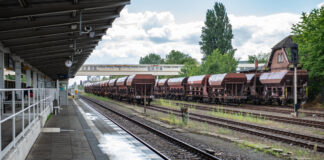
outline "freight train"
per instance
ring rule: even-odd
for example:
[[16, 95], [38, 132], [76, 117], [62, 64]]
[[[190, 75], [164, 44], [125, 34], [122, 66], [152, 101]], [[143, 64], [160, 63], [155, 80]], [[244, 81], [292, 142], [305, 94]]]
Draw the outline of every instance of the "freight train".
[[[251, 102], [259, 105], [262, 102], [269, 104], [276, 103], [280, 105], [290, 103], [293, 101], [293, 71], [285, 70], [286, 71], [257, 73], [230, 73], [184, 77], [176, 78], [170, 78], [155, 80], [154, 75], [144, 75], [140, 74], [113, 79], [106, 81], [89, 84], [85, 84], [85, 92], [120, 100], [126, 100], [130, 102], [144, 103], [144, 98], [149, 103], [155, 98], [163, 98], [202, 102], [223, 104], [232, 103], [244, 103]], [[297, 97], [299, 102], [305, 101], [307, 98], [307, 72], [303, 70], [298, 71]]]
[[[228, 103], [244, 103], [251, 102], [255, 104], [265, 103], [268, 104], [276, 103], [280, 105], [283, 104], [292, 103], [294, 98], [293, 93], [293, 79], [294, 73], [292, 64], [286, 46], [290, 46], [292, 42], [291, 36], [288, 36], [273, 47], [269, 60], [263, 70], [259, 70], [257, 63], [255, 69], [238, 73], [228, 73], [208, 75], [203, 75], [186, 77], [170, 78], [155, 80], [154, 76], [150, 75], [133, 75], [107, 81], [85, 85], [85, 92], [93, 93], [97, 95], [120, 99], [126, 99], [130, 102], [137, 101], [137, 103], [143, 103], [145, 98], [150, 103], [154, 97], [193, 101], [225, 104]], [[307, 100], [307, 88], [308, 74], [306, 70], [302, 70], [299, 66], [297, 73], [297, 98], [299, 103]]]
[[90, 84], [85, 84], [84, 89], [86, 93], [92, 93], [96, 95], [109, 97], [113, 99], [123, 100], [127, 100], [129, 102], [135, 102], [139, 104], [144, 104], [146, 101], [149, 105], [153, 98], [154, 98], [153, 91], [155, 83], [155, 78], [153, 75], [147, 74], [137, 74], [135, 75], [127, 76], [115, 79], [107, 80], [109, 81], [98, 82]]

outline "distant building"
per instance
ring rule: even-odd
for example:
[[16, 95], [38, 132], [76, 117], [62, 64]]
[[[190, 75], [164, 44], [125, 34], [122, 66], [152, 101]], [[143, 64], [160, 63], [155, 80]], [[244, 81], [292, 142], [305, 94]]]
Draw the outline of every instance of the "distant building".
[[293, 43], [292, 36], [293, 35], [289, 35], [275, 45], [272, 49], [269, 60], [267, 64], [267, 67], [272, 71], [289, 70], [289, 66], [292, 65], [291, 60], [291, 54], [289, 49], [291, 44]]
[[[255, 65], [254, 63], [250, 63], [247, 61], [239, 61], [238, 65], [236, 69], [236, 73], [237, 72], [247, 71], [255, 69]], [[261, 64], [263, 63], [259, 64], [258, 65], [258, 70], [261, 70], [262, 68], [265, 64]]]

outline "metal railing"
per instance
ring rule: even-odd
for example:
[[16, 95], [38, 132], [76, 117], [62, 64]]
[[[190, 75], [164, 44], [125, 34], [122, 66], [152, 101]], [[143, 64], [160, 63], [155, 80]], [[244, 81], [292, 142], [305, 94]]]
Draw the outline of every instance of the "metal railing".
[[25, 136], [26, 132], [34, 125], [37, 120], [39, 120], [41, 114], [46, 111], [53, 108], [52, 103], [58, 91], [54, 88], [29, 88], [27, 89], [0, 89], [0, 160], [9, 152], [11, 148], [15, 147], [18, 141]]

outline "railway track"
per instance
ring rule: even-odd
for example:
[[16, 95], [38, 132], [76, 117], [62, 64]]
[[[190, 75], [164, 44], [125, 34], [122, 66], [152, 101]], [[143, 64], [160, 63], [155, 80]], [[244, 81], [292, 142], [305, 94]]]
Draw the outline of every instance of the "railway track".
[[[315, 149], [320, 152], [324, 152], [324, 140], [323, 138], [305, 135], [295, 133], [272, 128], [255, 125], [226, 119], [203, 115], [200, 114], [190, 113], [190, 119], [201, 122], [205, 122], [213, 125], [231, 129], [234, 130], [271, 139], [284, 142], [290, 144], [292, 144], [311, 149], [317, 148]], [[181, 117], [181, 112], [177, 110], [151, 105], [146, 108], [149, 109], [168, 114], [172, 112], [174, 114]]]
[[218, 112], [218, 111], [226, 113], [231, 113], [231, 114], [235, 113], [239, 113], [243, 115], [250, 115], [255, 117], [264, 118], [275, 121], [287, 123], [292, 124], [305, 126], [310, 127], [319, 128], [324, 129], [324, 122], [320, 121], [307, 120], [303, 119], [293, 118], [288, 117], [278, 116], [267, 114], [257, 113], [253, 113], [246, 111], [236, 110], [223, 107], [221, 109], [217, 110], [217, 108], [211, 106], [197, 105], [188, 104], [182, 103], [174, 102], [175, 105], [180, 106], [185, 106], [192, 107], [199, 110], [208, 111], [213, 111]]
[[[145, 124], [134, 119], [107, 106], [101, 102], [88, 97], [80, 96], [83, 99], [104, 109], [114, 115], [115, 118], [119, 119], [119, 123], [120, 122], [129, 126], [132, 126], [133, 129], [130, 131], [114, 120], [108, 117], [107, 114], [98, 109], [94, 107], [96, 110], [114, 122], [137, 139], [150, 148], [164, 159], [169, 159], [166, 155], [175, 159], [189, 159], [198, 160], [202, 159], [207, 160], [220, 160], [216, 157], [187, 143], [164, 133]], [[157, 149], [154, 148], [147, 143], [155, 144], [154, 145]]]
[[[248, 109], [264, 111], [274, 112], [286, 114], [290, 114], [290, 113], [294, 112], [293, 108], [276, 107], [261, 106], [257, 106], [248, 104], [246, 104], [245, 103], [244, 108]], [[316, 112], [309, 110], [299, 110], [298, 112], [305, 115], [306, 116], [311, 116], [324, 117], [324, 112], [318, 109], [317, 108]]]
[[[244, 109], [246, 109], [262, 111], [273, 112], [285, 114], [290, 114], [294, 112], [293, 108], [284, 107], [280, 106], [266, 106], [254, 105], [248, 104], [244, 104], [239, 108]], [[306, 116], [311, 116], [324, 117], [324, 110], [320, 109], [314, 109], [314, 111], [310, 110], [299, 110], [300, 115], [301, 114], [304, 114]], [[231, 105], [227, 105], [233, 107], [237, 105]], [[224, 108], [227, 106], [225, 105], [223, 108]], [[165, 99], [168, 100], [170, 99]], [[210, 104], [205, 104], [208, 105]], [[316, 111], [318, 112], [313, 112]]]

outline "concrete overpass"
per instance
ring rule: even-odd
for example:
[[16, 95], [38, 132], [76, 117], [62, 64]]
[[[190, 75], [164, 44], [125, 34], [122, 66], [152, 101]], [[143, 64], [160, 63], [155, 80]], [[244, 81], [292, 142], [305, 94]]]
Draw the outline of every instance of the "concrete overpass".
[[140, 64], [120, 65], [115, 65], [95, 64], [86, 64], [85, 66], [84, 64], [76, 74], [76, 76], [98, 76], [119, 75], [123, 75], [144, 74], [150, 74], [158, 76], [165, 75], [179, 75], [181, 68], [185, 65], [171, 64], [158, 64], [160, 65], [152, 64]]

